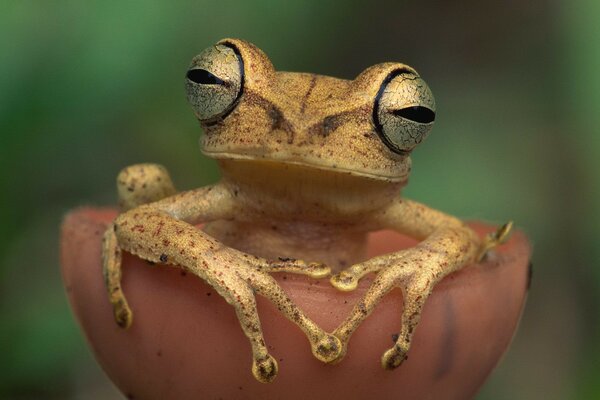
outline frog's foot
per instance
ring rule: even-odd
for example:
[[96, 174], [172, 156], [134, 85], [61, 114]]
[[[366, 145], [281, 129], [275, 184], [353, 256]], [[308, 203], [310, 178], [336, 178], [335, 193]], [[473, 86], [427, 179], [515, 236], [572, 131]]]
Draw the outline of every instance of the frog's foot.
[[406, 355], [410, 347], [410, 342], [414, 331], [419, 321], [422, 308], [432, 289], [434, 280], [429, 272], [418, 264], [405, 262], [398, 260], [399, 262], [381, 271], [374, 280], [362, 299], [356, 305], [348, 317], [336, 329], [334, 333], [342, 342], [345, 348], [352, 334], [362, 322], [372, 311], [385, 295], [395, 288], [400, 287], [404, 294], [404, 308], [401, 319], [402, 327], [395, 344], [392, 348], [386, 351], [382, 357], [382, 366], [386, 369], [393, 369], [399, 366], [407, 357]]
[[346, 347], [352, 334], [369, 315], [386, 294], [395, 288], [400, 288], [403, 293], [403, 301], [404, 305], [401, 317], [401, 329], [393, 347], [384, 353], [381, 363], [385, 369], [393, 369], [399, 366], [407, 357], [412, 337], [420, 319], [422, 309], [435, 284], [452, 272], [472, 262], [477, 254], [479, 243], [474, 232], [467, 228], [461, 226], [440, 229], [416, 246], [394, 253], [382, 255], [353, 266], [339, 275], [339, 282], [343, 282], [344, 275], [349, 275], [347, 288], [368, 272], [380, 270], [360, 301], [356, 304], [346, 319], [335, 329], [334, 333]]
[[122, 211], [126, 211], [141, 205], [157, 201], [175, 194], [176, 190], [167, 171], [162, 165], [146, 163], [133, 165], [125, 168], [120, 172], [117, 178], [117, 187], [119, 202]]
[[483, 240], [477, 258], [478, 262], [482, 260], [487, 255], [489, 251], [497, 246], [502, 244], [506, 242], [509, 238], [513, 227], [513, 222], [509, 221], [501, 226], [494, 232], [488, 234]]
[[330, 275], [331, 271], [329, 267], [322, 263], [315, 262], [307, 263], [305, 261], [285, 257], [280, 257], [279, 259], [260, 266], [259, 267], [262, 271], [269, 272], [286, 272], [308, 276], [312, 278], [318, 279], [326, 277]]
[[[303, 311], [299, 309], [287, 295], [270, 274], [258, 274], [252, 273], [246, 278], [252, 288], [258, 293], [270, 300], [284, 316], [297, 325], [305, 334], [310, 344], [313, 355], [319, 360], [326, 363], [331, 363], [336, 361], [340, 356], [344, 350], [341, 341], [335, 336], [326, 332], [305, 315]], [[238, 272], [244, 275], [244, 270]]]

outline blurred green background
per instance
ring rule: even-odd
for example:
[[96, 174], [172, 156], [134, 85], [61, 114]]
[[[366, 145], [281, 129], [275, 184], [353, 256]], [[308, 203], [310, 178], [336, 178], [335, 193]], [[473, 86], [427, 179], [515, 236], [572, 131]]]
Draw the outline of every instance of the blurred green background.
[[184, 98], [183, 77], [191, 57], [223, 36], [242, 37], [255, 43], [265, 51], [279, 70], [307, 71], [350, 78], [374, 63], [390, 60], [405, 61], [421, 72], [437, 96], [438, 118], [432, 136], [413, 154], [414, 169], [406, 195], [462, 217], [499, 221], [512, 219], [529, 234], [534, 245], [534, 281], [522, 323], [511, 349], [477, 398], [483, 399], [600, 399], [600, 270], [599, 265], [600, 197], [600, 4], [597, 0], [421, 1], [208, 1], [162, 2], [3, 1], [0, 6], [0, 330], [0, 399], [102, 399], [121, 398], [95, 363], [71, 315], [61, 285], [58, 261], [58, 227], [66, 210], [82, 205], [107, 205], [115, 203], [114, 178], [121, 167], [149, 160], [167, 165], [179, 188], [193, 188], [219, 179], [214, 163], [201, 156], [196, 145], [200, 130]]

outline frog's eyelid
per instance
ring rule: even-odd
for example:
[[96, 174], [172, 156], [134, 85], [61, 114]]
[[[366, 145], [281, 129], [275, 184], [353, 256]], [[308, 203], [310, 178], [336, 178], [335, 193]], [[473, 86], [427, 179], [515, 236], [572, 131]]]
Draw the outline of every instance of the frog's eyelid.
[[244, 60], [240, 51], [233, 43], [229, 42], [223, 42], [222, 45], [232, 50], [237, 58], [240, 75], [240, 87], [235, 99], [227, 110], [221, 115], [221, 119], [222, 119], [229, 115], [236, 107], [245, 91], [246, 76]]

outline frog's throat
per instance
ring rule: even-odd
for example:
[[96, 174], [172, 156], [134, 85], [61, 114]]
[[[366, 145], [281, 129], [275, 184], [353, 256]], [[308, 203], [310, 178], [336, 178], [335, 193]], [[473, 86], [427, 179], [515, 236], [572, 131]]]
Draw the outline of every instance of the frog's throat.
[[387, 175], [379, 173], [341, 167], [336, 165], [322, 164], [315, 163], [304, 161], [285, 159], [270, 158], [267, 156], [262, 156], [239, 154], [224, 152], [213, 152], [202, 149], [202, 153], [211, 158], [215, 159], [252, 161], [272, 163], [276, 164], [278, 163], [283, 164], [300, 166], [329, 172], [352, 175], [352, 176], [363, 177], [379, 181], [394, 183], [403, 186], [408, 182], [408, 172], [404, 175]]

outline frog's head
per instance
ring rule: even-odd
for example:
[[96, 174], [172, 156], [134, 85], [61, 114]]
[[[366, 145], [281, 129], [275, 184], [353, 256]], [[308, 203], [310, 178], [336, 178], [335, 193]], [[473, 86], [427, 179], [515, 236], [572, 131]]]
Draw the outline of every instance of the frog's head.
[[186, 77], [187, 95], [194, 111], [206, 133], [201, 140], [202, 151], [210, 157], [229, 160], [247, 160], [298, 165], [390, 182], [405, 182], [410, 171], [410, 153], [429, 133], [435, 118], [435, 102], [430, 89], [413, 68], [400, 63], [383, 63], [368, 68], [352, 81], [305, 73], [276, 72], [268, 57], [254, 45], [238, 39], [225, 39], [205, 50], [193, 59]]

